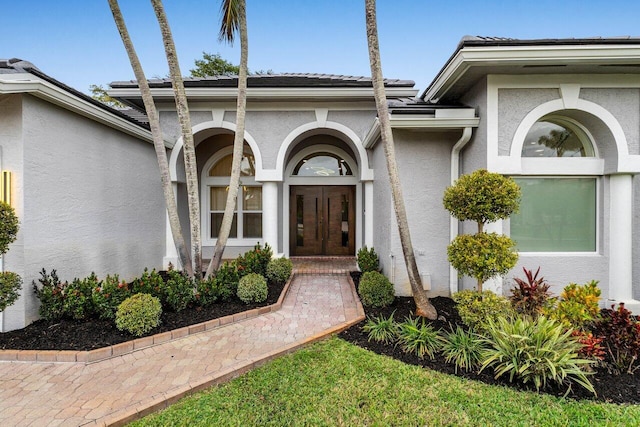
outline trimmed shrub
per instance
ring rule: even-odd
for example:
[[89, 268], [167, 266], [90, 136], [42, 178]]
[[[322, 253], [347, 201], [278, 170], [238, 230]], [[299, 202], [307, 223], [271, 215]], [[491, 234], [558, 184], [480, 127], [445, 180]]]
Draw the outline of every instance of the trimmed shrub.
[[266, 278], [271, 282], [275, 284], [282, 284], [286, 282], [291, 275], [293, 269], [293, 265], [290, 259], [286, 258], [275, 258], [270, 260], [267, 266], [266, 274]]
[[598, 281], [592, 281], [584, 285], [579, 285], [572, 283], [566, 286], [561, 295], [561, 300], [556, 307], [548, 310], [548, 317], [556, 319], [562, 322], [568, 327], [584, 330], [592, 322], [598, 318], [600, 314], [600, 310], [599, 303], [601, 292], [597, 285]]
[[63, 291], [63, 317], [71, 318], [77, 320], [83, 320], [89, 318], [94, 312], [92, 297], [92, 292], [99, 284], [97, 276], [92, 272], [89, 276], [83, 279], [76, 278], [70, 283], [65, 283]]
[[566, 385], [569, 391], [574, 382], [595, 394], [593, 386], [587, 377], [588, 373], [583, 370], [589, 368], [593, 361], [581, 358], [579, 352], [582, 346], [569, 330], [560, 322], [541, 316], [535, 319], [519, 317], [512, 321], [500, 317], [497, 322], [489, 322], [487, 341], [488, 348], [485, 352], [481, 370], [492, 367], [496, 378], [508, 375], [510, 383], [516, 380], [525, 384], [533, 383], [537, 391], [546, 387], [549, 382], [562, 386]]
[[100, 319], [105, 319], [110, 320], [115, 319], [115, 315], [118, 307], [125, 299], [132, 295], [128, 285], [125, 281], [120, 281], [118, 275], [107, 275], [105, 279], [100, 282], [98, 286], [93, 289], [92, 294], [92, 301], [94, 309]]
[[393, 318], [394, 314], [393, 313], [387, 318], [382, 316], [376, 317], [368, 317], [366, 323], [362, 328], [364, 332], [368, 334], [368, 341], [373, 341], [380, 342], [387, 344], [394, 342], [396, 340], [398, 331], [398, 326]]
[[195, 300], [198, 305], [203, 306], [207, 306], [212, 304], [216, 302], [220, 296], [220, 291], [218, 283], [216, 277], [212, 275], [208, 279], [204, 280], [200, 280], [197, 282], [196, 289]]
[[426, 355], [432, 360], [441, 347], [442, 342], [438, 332], [430, 325], [425, 323], [424, 318], [413, 318], [409, 317], [403, 322], [398, 325], [398, 333], [397, 331], [398, 343], [404, 352], [414, 354], [422, 360]]
[[543, 313], [544, 309], [554, 302], [549, 291], [549, 285], [543, 277], [538, 278], [540, 268], [539, 266], [535, 274], [523, 267], [526, 279], [526, 281], [519, 278], [514, 278], [516, 286], [510, 290], [512, 294], [510, 298], [512, 304], [514, 308], [518, 313], [535, 317]]
[[164, 290], [166, 297], [166, 305], [173, 311], [178, 312], [185, 309], [194, 300], [195, 282], [182, 272], [175, 270], [168, 270], [168, 277], [165, 283]]
[[363, 273], [371, 271], [379, 271], [379, 260], [378, 256], [373, 247], [369, 249], [366, 246], [357, 251], [357, 263], [360, 270]]
[[462, 320], [465, 324], [476, 332], [483, 333], [491, 322], [496, 322], [498, 318], [512, 318], [515, 314], [513, 309], [508, 299], [502, 296], [497, 295], [490, 291], [484, 291], [480, 293], [472, 290], [464, 290], [454, 294], [453, 299], [457, 304], [457, 309]]
[[237, 295], [239, 299], [248, 304], [255, 301], [256, 303], [263, 302], [267, 299], [268, 289], [266, 279], [262, 276], [256, 273], [250, 273], [239, 280], [237, 291]]
[[53, 320], [62, 318], [64, 311], [64, 284], [59, 281], [56, 270], [52, 270], [49, 275], [44, 268], [40, 272], [39, 287], [33, 280], [32, 285], [36, 296], [40, 302], [39, 313], [41, 317], [47, 320]]
[[118, 307], [116, 314], [116, 325], [117, 329], [128, 332], [135, 336], [141, 336], [147, 333], [160, 324], [160, 317], [162, 313], [162, 308], [159, 299], [143, 292], [132, 296], [123, 301]]
[[266, 277], [268, 264], [272, 257], [273, 253], [271, 248], [267, 243], [263, 249], [259, 243], [254, 248], [254, 249], [247, 252], [240, 256], [236, 260], [236, 264], [238, 272], [241, 277], [251, 273], [256, 273], [264, 277]]
[[233, 296], [237, 294], [238, 283], [240, 278], [238, 272], [235, 262], [224, 262], [215, 275], [219, 289], [219, 296], [222, 301], [228, 301]]
[[19, 221], [17, 216], [13, 207], [6, 203], [0, 201], [0, 255], [4, 254], [8, 251], [9, 245], [16, 240], [19, 227]]
[[455, 373], [459, 368], [465, 371], [473, 370], [479, 367], [481, 363], [483, 353], [486, 349], [486, 342], [482, 337], [472, 331], [466, 331], [458, 326], [455, 331], [449, 332], [443, 337], [442, 346], [442, 353], [447, 363], [453, 363], [455, 366]]
[[22, 279], [17, 273], [7, 271], [5, 272], [0, 272], [0, 312], [4, 311], [8, 307], [12, 305], [19, 297], [19, 292], [22, 288]]
[[132, 294], [143, 293], [152, 295], [159, 299], [162, 304], [166, 304], [166, 300], [165, 285], [164, 281], [158, 272], [154, 269], [150, 272], [146, 267], [141, 277], [132, 281]]
[[358, 285], [358, 292], [360, 295], [363, 305], [377, 308], [385, 307], [393, 303], [395, 298], [395, 291], [393, 285], [384, 275], [376, 271], [370, 271], [363, 274]]

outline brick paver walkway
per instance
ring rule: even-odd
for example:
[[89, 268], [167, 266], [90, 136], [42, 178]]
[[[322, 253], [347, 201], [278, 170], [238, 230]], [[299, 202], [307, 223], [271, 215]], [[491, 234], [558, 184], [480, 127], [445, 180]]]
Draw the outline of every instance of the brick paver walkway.
[[235, 377], [266, 361], [346, 327], [360, 318], [362, 311], [345, 274], [305, 274], [301, 268], [292, 283], [280, 310], [259, 316], [92, 364], [70, 363], [0, 362], [0, 426], [65, 426], [121, 424], [162, 408], [191, 393]]

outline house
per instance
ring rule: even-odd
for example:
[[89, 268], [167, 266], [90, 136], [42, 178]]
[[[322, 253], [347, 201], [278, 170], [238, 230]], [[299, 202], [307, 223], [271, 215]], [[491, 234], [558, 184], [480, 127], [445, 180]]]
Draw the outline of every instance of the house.
[[[640, 38], [537, 40], [465, 37], [428, 88], [419, 93], [411, 80], [385, 80], [403, 190], [419, 268], [431, 296], [448, 294], [475, 285], [471, 279], [459, 279], [446, 260], [446, 247], [458, 232], [475, 232], [475, 224], [457, 223], [442, 206], [442, 193], [459, 175], [481, 168], [515, 177], [524, 191], [520, 213], [489, 228], [512, 236], [518, 243], [520, 263], [507, 277], [484, 285], [500, 293], [508, 290], [511, 275], [519, 275], [522, 266], [541, 269], [557, 293], [566, 283], [599, 280], [604, 300], [626, 301], [631, 308], [640, 309], [639, 261], [640, 235], [633, 203], [640, 198], [636, 175], [640, 170]], [[124, 278], [138, 274], [144, 266], [160, 268], [178, 260], [166, 222], [155, 159], [146, 125], [137, 118], [106, 108], [27, 65], [8, 61], [0, 69], [0, 141], [3, 170], [14, 170], [16, 208], [22, 221], [21, 236], [5, 257], [5, 268], [20, 273], [29, 284], [41, 268], [55, 268], [66, 277], [117, 272]], [[384, 271], [401, 295], [411, 294], [397, 231], [371, 84], [369, 78], [312, 74], [249, 76], [242, 186], [227, 254], [232, 257], [259, 242], [271, 245], [276, 253], [292, 256], [352, 256], [363, 245], [376, 247]], [[236, 78], [224, 76], [186, 80], [200, 181], [202, 240], [205, 259], [211, 255], [224, 205], [235, 122]], [[171, 173], [182, 218], [187, 218], [181, 136], [169, 80], [150, 80], [170, 158]], [[33, 320], [36, 307], [27, 285], [23, 298], [5, 313], [7, 328], [19, 327]], [[144, 110], [136, 81], [112, 82], [109, 94], [135, 110]]]

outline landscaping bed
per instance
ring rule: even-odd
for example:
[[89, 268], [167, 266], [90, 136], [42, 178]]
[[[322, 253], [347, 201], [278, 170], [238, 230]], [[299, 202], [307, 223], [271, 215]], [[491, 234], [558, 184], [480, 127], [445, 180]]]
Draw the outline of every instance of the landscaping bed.
[[[433, 360], [427, 357], [420, 359], [415, 354], [403, 352], [400, 347], [393, 344], [386, 344], [368, 340], [368, 335], [362, 330], [365, 320], [340, 333], [340, 337], [353, 344], [381, 355], [385, 355], [409, 364], [415, 365], [445, 373], [483, 382], [489, 384], [506, 386], [521, 390], [535, 391], [534, 386], [527, 386], [517, 382], [511, 383], [506, 379], [495, 379], [490, 368], [480, 373], [473, 371], [467, 372], [458, 370], [457, 374], [453, 364], [445, 362], [444, 357], [438, 353]], [[589, 377], [597, 393], [596, 397], [576, 383], [566, 396], [577, 399], [592, 399], [612, 403], [640, 404], [640, 370], [635, 371], [633, 375], [624, 373], [619, 375], [610, 374], [605, 368], [596, 368], [594, 374]], [[427, 321], [436, 329], [449, 330], [463, 325], [453, 300], [445, 297], [435, 297], [431, 301], [441, 317], [435, 321]], [[395, 321], [402, 321], [415, 312], [415, 305], [413, 299], [409, 297], [396, 297], [395, 302], [386, 308], [378, 309], [365, 307], [365, 312], [368, 317], [381, 316], [387, 318], [393, 314]], [[549, 387], [540, 391], [562, 397], [566, 392], [566, 388]], [[354, 273], [356, 283], [359, 278], [359, 274]]]
[[[132, 340], [136, 338], [130, 334], [118, 330], [113, 321], [93, 319], [77, 321], [67, 319], [55, 320], [45, 320], [41, 319], [22, 329], [4, 333], [0, 333], [0, 349], [25, 350], [66, 350], [87, 351], [109, 346]], [[147, 336], [169, 331], [257, 308], [275, 304], [282, 293], [285, 284], [277, 284], [269, 283], [267, 301], [260, 303], [244, 303], [234, 295], [229, 301], [216, 303], [206, 306], [197, 306], [193, 305], [179, 312], [165, 311], [161, 317], [161, 325], [142, 336]]]

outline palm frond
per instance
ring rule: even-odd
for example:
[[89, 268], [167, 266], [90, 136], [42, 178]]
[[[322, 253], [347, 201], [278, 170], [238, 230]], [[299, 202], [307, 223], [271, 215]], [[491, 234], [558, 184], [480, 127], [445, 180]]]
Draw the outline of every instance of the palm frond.
[[239, 22], [240, 4], [242, 0], [223, 0], [221, 4], [221, 22], [219, 34], [219, 41], [225, 41], [231, 44], [234, 42], [235, 35], [239, 30]]

